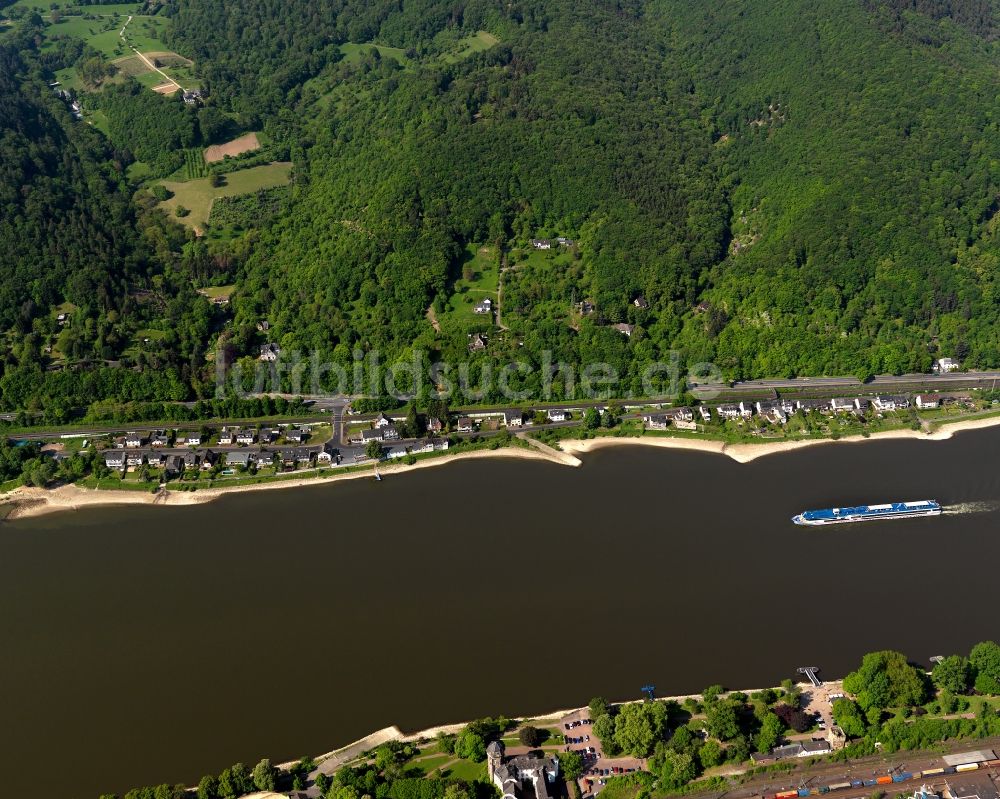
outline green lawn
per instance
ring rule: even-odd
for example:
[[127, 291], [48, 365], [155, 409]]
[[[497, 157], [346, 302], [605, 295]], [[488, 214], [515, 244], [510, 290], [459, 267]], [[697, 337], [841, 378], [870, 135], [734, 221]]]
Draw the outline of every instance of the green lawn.
[[465, 328], [471, 324], [480, 323], [490, 323], [493, 319], [488, 315], [479, 315], [474, 312], [474, 306], [487, 297], [491, 298], [496, 306], [499, 270], [494, 247], [471, 244], [466, 247], [462, 268], [462, 274], [471, 269], [471, 280], [460, 277], [455, 283], [444, 312], [438, 316], [438, 320], [443, 328]]
[[455, 756], [449, 753], [435, 754], [425, 758], [419, 758], [411, 760], [407, 765], [411, 767], [419, 769], [425, 776], [448, 761], [453, 760]]
[[478, 779], [486, 779], [486, 773], [485, 764], [460, 759], [447, 769], [445, 773], [447, 776], [456, 778], [467, 782], [471, 782]]
[[[174, 196], [158, 204], [182, 224], [201, 230], [205, 229], [211, 210], [212, 203], [216, 197], [233, 196], [250, 193], [258, 190], [287, 184], [290, 180], [292, 166], [290, 162], [278, 162], [225, 174], [225, 184], [213, 188], [208, 177], [185, 181], [160, 181]], [[180, 205], [191, 211], [186, 217], [178, 217], [175, 211]]]
[[217, 286], [209, 286], [198, 289], [197, 291], [210, 299], [221, 298], [227, 298], [231, 295], [235, 288], [235, 284], [227, 284], [229, 285]]

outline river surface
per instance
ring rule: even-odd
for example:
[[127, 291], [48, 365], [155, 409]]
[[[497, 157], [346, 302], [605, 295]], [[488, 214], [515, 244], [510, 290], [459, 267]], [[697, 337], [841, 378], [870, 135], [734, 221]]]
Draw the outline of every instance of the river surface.
[[[597, 451], [576, 469], [532, 461], [472, 460], [398, 476], [230, 497], [200, 507], [105, 507], [0, 525], [0, 751], [4, 796], [81, 797], [159, 782], [196, 782], [202, 774], [267, 756], [276, 762], [326, 751], [393, 723], [409, 730], [491, 714], [525, 714], [584, 704], [595, 694], [632, 699], [651, 681], [662, 695], [694, 692], [716, 681], [731, 687], [774, 685], [801, 665], [819, 665], [829, 677], [843, 676], [866, 650], [896, 647], [920, 662], [1000, 635], [996, 577], [1000, 555], [1000, 427], [940, 442], [892, 441], [816, 447], [740, 465], [721, 455], [631, 447]], [[832, 505], [935, 497], [951, 508], [947, 516], [818, 529], [793, 527], [788, 518], [800, 510]]]

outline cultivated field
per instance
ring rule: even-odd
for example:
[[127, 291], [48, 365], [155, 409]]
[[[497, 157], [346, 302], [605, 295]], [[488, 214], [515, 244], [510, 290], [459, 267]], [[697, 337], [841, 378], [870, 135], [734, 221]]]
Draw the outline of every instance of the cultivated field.
[[251, 132], [226, 143], [207, 147], [204, 152], [204, 159], [208, 164], [223, 160], [227, 156], [233, 156], [259, 149], [260, 144], [256, 133]]
[[[203, 231], [209, 218], [213, 201], [218, 197], [236, 196], [286, 184], [291, 180], [291, 162], [277, 162], [271, 164], [233, 172], [225, 175], [225, 184], [214, 188], [208, 177], [185, 181], [161, 181], [174, 196], [158, 205], [178, 221], [198, 231]], [[181, 217], [176, 214], [178, 206], [188, 209], [188, 215]]]

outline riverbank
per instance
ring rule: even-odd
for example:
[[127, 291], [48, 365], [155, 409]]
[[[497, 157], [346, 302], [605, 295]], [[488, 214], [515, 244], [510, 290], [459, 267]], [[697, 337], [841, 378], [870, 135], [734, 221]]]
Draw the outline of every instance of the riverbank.
[[[139, 505], [177, 507], [204, 504], [223, 496], [252, 492], [322, 485], [340, 481], [363, 478], [372, 479], [374, 472], [367, 469], [354, 469], [324, 476], [306, 477], [268, 482], [201, 489], [194, 491], [164, 489], [156, 493], [141, 491], [106, 489], [87, 489], [70, 484], [51, 489], [21, 487], [13, 490], [4, 496], [0, 505], [9, 509], [4, 516], [5, 520], [25, 519], [58, 512], [79, 510], [89, 507], [124, 505]], [[570, 455], [552, 450], [553, 455], [538, 447], [507, 447], [494, 450], [486, 449], [450, 454], [419, 460], [413, 464], [395, 463], [379, 465], [379, 474], [384, 476], [469, 460], [485, 458], [506, 458], [549, 461], [567, 465], [579, 465], [580, 461]]]
[[742, 464], [748, 463], [765, 456], [798, 450], [819, 445], [838, 444], [857, 444], [870, 441], [897, 439], [932, 441], [948, 440], [957, 432], [982, 429], [1000, 425], [1000, 416], [991, 416], [985, 418], [958, 420], [951, 422], [943, 422], [929, 429], [914, 430], [904, 429], [876, 432], [867, 436], [854, 435], [837, 438], [816, 438], [754, 443], [731, 443], [710, 439], [701, 439], [693, 437], [647, 436], [622, 437], [609, 436], [586, 439], [566, 439], [559, 443], [565, 452], [584, 454], [603, 448], [627, 445], [636, 445], [691, 450], [725, 455]]
[[[898, 439], [937, 441], [951, 439], [955, 433], [1000, 425], [1000, 414], [988, 417], [943, 422], [922, 430], [905, 429], [877, 432], [867, 436], [855, 435], [838, 438], [816, 438], [753, 443], [731, 443], [713, 439], [682, 436], [605, 436], [586, 439], [563, 439], [558, 450], [523, 433], [519, 434], [521, 446], [450, 453], [419, 460], [415, 464], [388, 463], [380, 465], [380, 475], [390, 475], [467, 460], [487, 458], [508, 458], [546, 461], [560, 465], [579, 466], [583, 463], [577, 456], [608, 447], [644, 446], [697, 451], [725, 455], [744, 465], [762, 457], [826, 444], [857, 444], [870, 441]], [[353, 468], [332, 474], [191, 490], [162, 490], [155, 493], [118, 489], [88, 489], [72, 484], [52, 489], [21, 487], [14, 489], [0, 499], [0, 510], [6, 509], [3, 520], [25, 519], [63, 511], [73, 511], [89, 507], [123, 505], [146, 505], [176, 507], [208, 503], [224, 495], [329, 484], [336, 481], [372, 477], [372, 471]]]

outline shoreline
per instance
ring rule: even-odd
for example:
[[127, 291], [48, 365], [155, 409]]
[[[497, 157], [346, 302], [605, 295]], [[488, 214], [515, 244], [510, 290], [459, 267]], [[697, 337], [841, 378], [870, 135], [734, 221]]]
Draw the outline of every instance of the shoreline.
[[[566, 439], [560, 442], [561, 451], [520, 433], [518, 437], [529, 446], [477, 450], [437, 456], [409, 465], [403, 463], [381, 464], [380, 474], [388, 475], [441, 466], [459, 461], [487, 458], [504, 458], [545, 461], [559, 465], [577, 467], [584, 463], [576, 456], [609, 447], [640, 446], [696, 451], [724, 455], [743, 465], [762, 457], [820, 445], [861, 443], [880, 440], [904, 439], [926, 441], [949, 440], [958, 432], [983, 429], [1000, 425], [1000, 415], [985, 418], [960, 420], [940, 423], [931, 431], [905, 429], [876, 432], [869, 436], [853, 435], [837, 439], [822, 438], [754, 443], [731, 443], [710, 439], [662, 436], [609, 436], [587, 439]], [[305, 477], [261, 483], [185, 491], [164, 490], [155, 494], [143, 491], [104, 489], [86, 489], [70, 484], [51, 489], [20, 487], [0, 498], [0, 507], [13, 506], [2, 521], [13, 521], [90, 507], [125, 505], [180, 507], [203, 504], [227, 495], [329, 484], [344, 480], [371, 478], [373, 473], [365, 469], [318, 477]]]
[[[314, 757], [319, 771], [330, 774], [342, 765], [358, 758], [368, 751], [388, 741], [396, 741], [407, 743], [434, 740], [439, 733], [456, 734], [466, 727], [470, 721], [442, 724], [411, 732], [404, 732], [396, 725], [378, 730], [350, 743]], [[530, 722], [546, 724], [557, 723], [562, 719], [574, 713], [589, 713], [588, 705], [546, 712], [538, 715], [518, 715], [511, 717], [524, 723]], [[656, 697], [656, 701], [683, 703], [688, 698], [701, 699], [702, 693]], [[724, 690], [722, 694], [743, 693], [749, 695], [765, 690], [782, 691], [780, 685], [767, 688]], [[612, 702], [618, 706], [648, 701], [642, 698]], [[815, 689], [810, 683], [795, 683], [804, 693]], [[824, 681], [822, 686], [828, 690], [841, 684], [839, 679], [828, 682]], [[289, 761], [278, 765], [286, 768], [298, 761]]]
[[690, 450], [724, 455], [743, 465], [765, 456], [789, 452], [813, 446], [837, 444], [855, 444], [881, 440], [904, 439], [926, 441], [941, 441], [950, 439], [958, 432], [983, 429], [1000, 425], [1000, 415], [985, 418], [958, 420], [940, 423], [933, 431], [904, 429], [875, 432], [868, 436], [854, 435], [838, 438], [818, 438], [755, 443], [730, 443], [716, 440], [665, 436], [607, 436], [589, 439], [570, 439], [560, 442], [566, 452], [582, 454], [609, 447], [628, 445]]
[[[207, 503], [224, 496], [261, 491], [324, 485], [351, 479], [372, 479], [373, 472], [366, 469], [340, 473], [322, 477], [309, 477], [227, 487], [204, 488], [194, 491], [172, 491], [168, 489], [155, 494], [143, 491], [104, 489], [85, 489], [70, 483], [53, 489], [18, 487], [0, 499], [0, 505], [14, 505], [3, 521], [14, 521], [91, 507], [126, 505], [139, 505], [169, 507], [183, 507]], [[540, 450], [517, 447], [506, 447], [497, 450], [484, 449], [429, 458], [410, 465], [402, 463], [380, 464], [380, 475], [388, 475], [444, 465], [458, 461], [485, 458], [503, 458], [540, 460], [574, 466], [570, 461], [581, 462], [561, 452], [562, 460]]]

